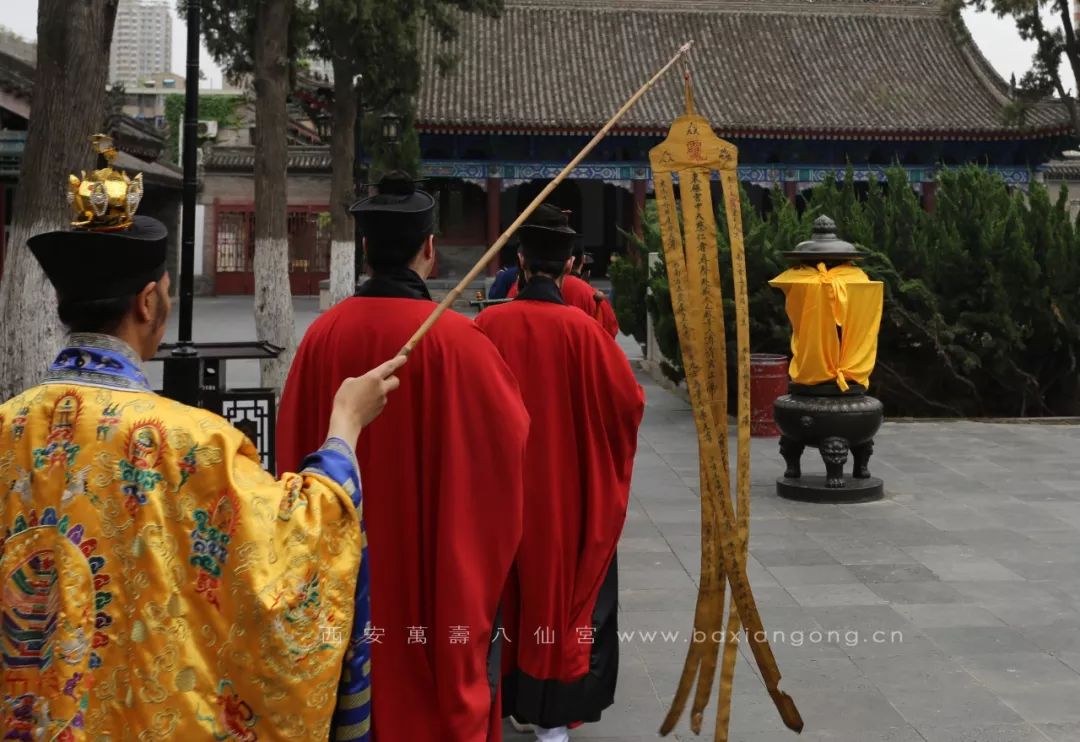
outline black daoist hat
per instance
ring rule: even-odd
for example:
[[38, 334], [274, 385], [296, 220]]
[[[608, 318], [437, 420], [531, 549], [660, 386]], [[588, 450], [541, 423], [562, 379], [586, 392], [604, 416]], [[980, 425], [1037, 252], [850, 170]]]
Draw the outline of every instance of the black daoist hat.
[[434, 219], [435, 199], [429, 194], [416, 188], [416, 182], [404, 172], [394, 171], [384, 176], [376, 186], [377, 194], [357, 201], [350, 209], [359, 223], [363, 236], [384, 245], [388, 243], [400, 245], [402, 250], [415, 251], [423, 240], [434, 232]]
[[57, 292], [58, 298], [69, 303], [123, 298], [135, 295], [149, 283], [160, 280], [165, 273], [167, 254], [167, 228], [156, 219], [135, 215], [143, 194], [142, 174], [129, 178], [126, 173], [110, 167], [117, 154], [109, 136], [95, 135], [91, 140], [108, 165], [80, 178], [70, 175], [68, 186], [68, 199], [78, 217], [70, 229], [40, 234], [28, 239], [28, 246]]
[[550, 204], [545, 203], [532, 212], [520, 228], [522, 240], [527, 243], [530, 252], [541, 252], [552, 259], [564, 260], [571, 255], [574, 239], [579, 235], [569, 224], [570, 211], [564, 210]]

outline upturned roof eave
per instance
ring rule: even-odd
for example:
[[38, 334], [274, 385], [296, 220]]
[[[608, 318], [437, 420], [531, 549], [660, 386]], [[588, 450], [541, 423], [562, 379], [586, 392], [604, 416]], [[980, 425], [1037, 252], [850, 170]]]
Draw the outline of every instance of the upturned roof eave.
[[[807, 128], [785, 127], [776, 128], [752, 126], [724, 125], [715, 126], [714, 131], [718, 136], [742, 139], [788, 139], [901, 141], [999, 141], [1045, 139], [1069, 135], [1072, 129], [1068, 124], [1047, 127], [986, 129], [901, 129], [891, 130], [875, 128]], [[422, 133], [529, 135], [572, 136], [591, 136], [602, 127], [603, 123], [567, 126], [548, 126], [532, 124], [448, 123], [418, 122], [417, 130]], [[613, 127], [611, 134], [617, 136], [667, 136], [669, 126], [632, 125]]]

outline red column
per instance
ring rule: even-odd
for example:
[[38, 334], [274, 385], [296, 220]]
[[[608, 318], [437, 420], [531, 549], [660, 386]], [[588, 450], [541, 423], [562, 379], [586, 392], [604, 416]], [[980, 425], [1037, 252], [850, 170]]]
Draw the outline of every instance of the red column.
[[790, 180], [786, 180], [783, 185], [785, 194], [787, 198], [792, 205], [796, 205], [797, 199], [797, 185], [796, 181]]
[[[497, 240], [501, 233], [501, 193], [502, 179], [497, 177], [488, 177], [486, 183], [486, 190], [487, 200], [486, 204], [487, 222], [486, 238], [489, 248]], [[498, 260], [492, 260], [487, 267], [488, 276], [494, 276], [499, 267]]]
[[922, 204], [925, 211], [929, 213], [934, 213], [936, 206], [936, 197], [937, 183], [936, 180], [922, 183]]
[[642, 219], [646, 204], [647, 184], [646, 180], [633, 180], [634, 209], [632, 225], [633, 225], [632, 232], [640, 238], [642, 235]]

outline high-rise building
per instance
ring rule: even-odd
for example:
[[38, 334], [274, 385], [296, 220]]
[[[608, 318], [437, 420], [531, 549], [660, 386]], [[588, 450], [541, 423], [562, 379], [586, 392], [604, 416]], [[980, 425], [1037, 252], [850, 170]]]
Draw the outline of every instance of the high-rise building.
[[110, 82], [130, 86], [139, 84], [142, 78], [170, 71], [172, 56], [172, 20], [170, 3], [166, 0], [120, 0], [114, 30], [110, 59]]

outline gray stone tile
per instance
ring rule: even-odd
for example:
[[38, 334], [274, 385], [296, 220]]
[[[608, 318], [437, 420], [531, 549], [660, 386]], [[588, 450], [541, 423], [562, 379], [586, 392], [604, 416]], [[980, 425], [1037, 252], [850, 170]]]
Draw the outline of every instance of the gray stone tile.
[[921, 628], [948, 628], [978, 626], [1005, 626], [1003, 622], [988, 610], [978, 606], [963, 604], [895, 604], [892, 608], [914, 625]]
[[1023, 627], [1019, 629], [1030, 641], [1034, 645], [1042, 650], [1051, 652], [1055, 654], [1063, 654], [1069, 652], [1076, 653], [1080, 652], [1080, 625], [1075, 621], [1066, 621], [1053, 623], [1043, 626], [1037, 626]]
[[938, 647], [930, 641], [923, 631], [909, 622], [891, 607], [886, 605], [873, 606], [849, 606], [833, 608], [814, 608], [807, 611], [820, 624], [825, 633], [825, 641], [842, 649], [851, 658], [873, 657], [889, 657], [912, 654], [933, 655], [939, 653]]
[[686, 569], [679, 566], [673, 568], [637, 569], [628, 569], [622, 565], [620, 560], [619, 579], [620, 587], [624, 587], [631, 589], [658, 589], [676, 587], [682, 587], [689, 588], [693, 586], [692, 580]]
[[797, 699], [802, 690], [818, 687], [827, 687], [831, 684], [856, 682], [863, 677], [861, 669], [848, 657], [819, 657], [790, 660], [780, 666], [782, 688]]
[[1006, 626], [967, 626], [963, 627], [925, 629], [925, 632], [936, 645], [949, 655], [963, 657], [991, 653], [1032, 652], [1037, 649], [1025, 635], [1016, 630]]
[[885, 602], [893, 604], [946, 604], [963, 602], [964, 598], [961, 593], [951, 586], [941, 582], [894, 582], [892, 583], [869, 583], [865, 586]]
[[[908, 725], [882, 730], [859, 730], [858, 742], [924, 742], [924, 738], [912, 727]], [[800, 737], [800, 742], [804, 739], [813, 742], [852, 742], [851, 732], [841, 731], [820, 730]]]
[[970, 655], [959, 657], [957, 661], [966, 671], [991, 690], [1000, 694], [1007, 693], [1019, 687], [1037, 687], [1045, 684], [1064, 683], [1074, 683], [1080, 681], [1080, 674], [1052, 654], [1036, 651], [1014, 652]]
[[877, 564], [847, 565], [851, 572], [855, 574], [859, 581], [864, 583], [877, 582], [925, 582], [937, 579], [934, 573], [922, 564], [914, 563], [910, 564]]
[[778, 606], [796, 606], [798, 604], [788, 591], [781, 587], [760, 587], [752, 583], [752, 591], [756, 602], [759, 607]]
[[1037, 723], [1071, 723], [1080, 722], [1080, 706], [1077, 702], [1080, 697], [1080, 680], [1066, 682], [1040, 683], [1033, 685], [1018, 684], [1009, 688], [998, 691], [999, 697], [1027, 721]]
[[639, 553], [644, 554], [671, 554], [671, 547], [661, 535], [629, 536], [624, 532], [619, 542], [619, 548], [620, 561], [624, 555]]
[[984, 724], [1021, 724], [1025, 721], [1019, 714], [961, 669], [949, 663], [922, 656], [913, 657], [858, 659], [857, 663], [884, 694], [907, 722], [918, 730], [969, 725], [975, 719]]
[[1000, 524], [1000, 520], [987, 513], [984, 507], [979, 509], [968, 505], [943, 504], [932, 507], [920, 507], [918, 511], [921, 517], [937, 529], [944, 531], [966, 531], [992, 528]]
[[1076, 722], [1068, 722], [1064, 723], [1058, 723], [1036, 724], [1036, 728], [1041, 732], [1052, 742], [1075, 742], [1080, 739], [1080, 723]]
[[837, 559], [823, 548], [761, 549], [752, 548], [751, 553], [763, 566], [771, 568], [777, 566], [803, 566], [834, 565], [838, 564]]
[[1076, 672], [1080, 673], [1080, 651], [1068, 650], [1060, 650], [1053, 653], [1060, 661]]
[[767, 568], [780, 585], [786, 588], [824, 585], [859, 584], [859, 578], [850, 570], [842, 565], [837, 564], [811, 566], [774, 566]]
[[635, 612], [643, 611], [648, 612], [660, 611], [669, 612], [682, 608], [692, 612], [696, 604], [697, 594], [696, 588], [690, 587], [670, 587], [658, 589], [632, 589], [621, 585], [619, 593], [619, 605], [624, 611]]
[[1047, 742], [1046, 736], [1031, 724], [996, 724], [994, 725], [980, 725], [957, 727], [934, 727], [918, 730], [926, 742]]
[[[810, 585], [791, 586], [786, 589], [800, 605], [810, 607], [821, 607], [855, 605], [877, 605], [887, 602], [880, 595], [866, 586], [858, 583], [854, 584]], [[918, 584], [916, 583], [894, 583], [898, 584]]]
[[908, 726], [907, 722], [882, 692], [865, 680], [802, 690], [796, 700], [807, 728], [818, 734], [829, 732], [843, 739], [862, 739], [870, 732], [888, 733]]
[[969, 546], [934, 546], [910, 546], [905, 549], [914, 558], [929, 568], [939, 579], [947, 581], [1023, 581], [1022, 577], [1008, 569], [995, 560], [981, 555]]
[[916, 563], [912, 557], [893, 543], [872, 537], [837, 534], [813, 534], [812, 539], [843, 565]]

